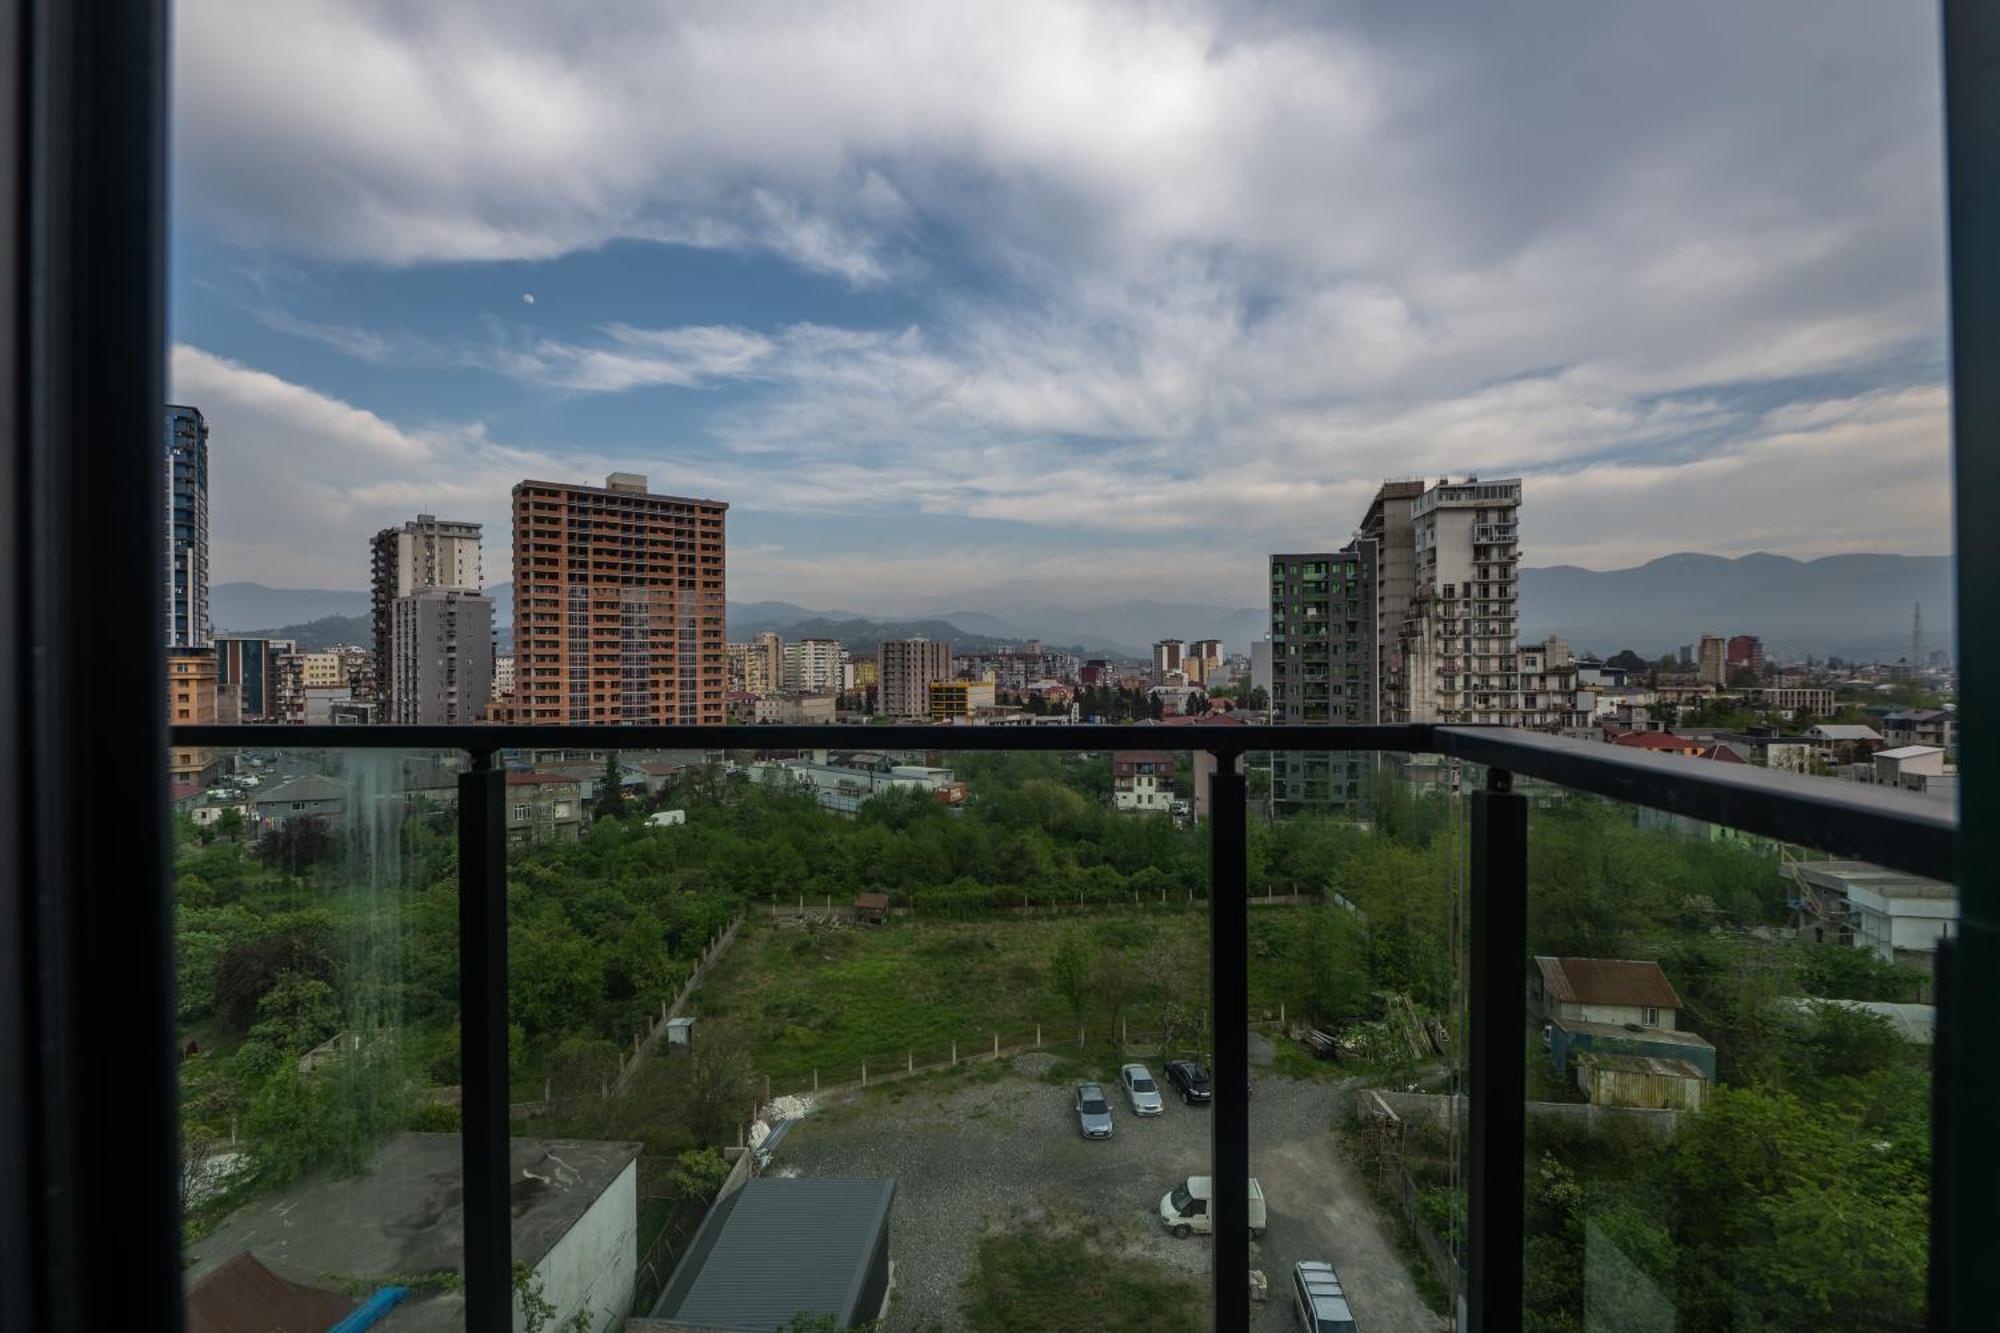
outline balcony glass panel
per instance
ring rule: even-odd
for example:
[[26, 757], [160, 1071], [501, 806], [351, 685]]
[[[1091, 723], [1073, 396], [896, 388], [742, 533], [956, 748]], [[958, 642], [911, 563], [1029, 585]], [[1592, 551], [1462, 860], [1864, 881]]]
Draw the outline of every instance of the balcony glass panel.
[[1524, 1052], [1527, 1060], [1525, 1326], [1597, 1330], [1923, 1327], [1928, 1240], [1934, 958], [1937, 939], [1955, 930], [1958, 897], [1953, 886], [1543, 784], [1528, 783], [1530, 868]]
[[175, 805], [176, 1034], [182, 1051], [180, 1188], [189, 1316], [253, 1303], [283, 1327], [327, 1328], [384, 1288], [404, 1288], [397, 1319], [414, 1328], [461, 1328], [462, 1179], [457, 1107], [458, 945], [455, 803], [459, 753], [271, 748], [242, 751], [175, 749], [173, 759], [192, 787]]
[[1251, 1049], [1250, 1157], [1267, 1219], [1262, 1235], [1253, 1232], [1251, 1266], [1268, 1283], [1269, 1300], [1252, 1302], [1252, 1329], [1297, 1329], [1296, 1289], [1334, 1281], [1358, 1328], [1439, 1328], [1457, 1307], [1462, 1281], [1465, 1199], [1462, 1051], [1463, 836], [1456, 761], [1428, 756], [1288, 752], [1261, 757], [1277, 784], [1265, 800], [1253, 780], [1248, 876]]
[[[887, 1328], [1119, 1327], [1137, 1304], [1157, 1328], [1202, 1329], [1210, 1306], [1208, 1241], [1177, 1238], [1159, 1216], [1163, 1197], [1209, 1169], [1209, 1116], [1168, 1083], [1170, 1061], [1211, 1061], [1206, 761], [1161, 745], [1166, 727], [1132, 731], [1132, 750], [1083, 754], [734, 750], [508, 754], [510, 971], [515, 1135], [550, 1144], [549, 1178], [615, 1194], [589, 1206], [617, 1263], [594, 1288], [599, 1309], [729, 1325], [753, 1312], [699, 1274], [703, 1229], [737, 1228], [756, 1203], [852, 1180], [891, 1186], [886, 1255], [896, 1274]], [[516, 1220], [513, 1256], [546, 1274], [540, 1295], [561, 1313], [578, 1307], [567, 1264], [540, 1227]], [[887, 1290], [857, 1250], [862, 1296], [837, 1319], [879, 1315]], [[777, 1255], [767, 1299], [782, 1303], [787, 1262]], [[556, 819], [546, 808], [574, 797], [578, 816]], [[775, 1317], [828, 1313], [806, 1305]], [[1143, 1065], [1128, 1091], [1120, 1071]]]

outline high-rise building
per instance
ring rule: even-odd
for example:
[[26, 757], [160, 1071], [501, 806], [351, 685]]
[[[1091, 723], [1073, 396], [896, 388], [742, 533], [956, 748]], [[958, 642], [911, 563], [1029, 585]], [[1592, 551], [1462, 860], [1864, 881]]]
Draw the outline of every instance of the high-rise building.
[[847, 655], [839, 641], [830, 639], [807, 639], [783, 644], [782, 689], [790, 693], [816, 693], [837, 692], [845, 687], [845, 662]]
[[[1357, 540], [1338, 552], [1279, 554], [1270, 556], [1271, 624], [1271, 723], [1275, 724], [1374, 722], [1376, 645], [1373, 620], [1376, 548], [1374, 542]], [[1372, 761], [1366, 753], [1291, 752], [1272, 754], [1271, 802], [1274, 813], [1346, 805], [1360, 798], [1363, 776]]]
[[1225, 657], [1223, 642], [1217, 639], [1202, 639], [1188, 643], [1184, 663], [1184, 668], [1191, 684], [1209, 684], [1210, 675], [1220, 667]]
[[392, 606], [392, 691], [387, 701], [387, 721], [405, 725], [455, 725], [484, 721], [493, 695], [493, 608], [491, 600], [479, 594], [433, 586], [396, 599]]
[[515, 718], [522, 722], [697, 724], [722, 725], [725, 719], [726, 502], [649, 493], [644, 476], [614, 472], [603, 488], [529, 479], [514, 487]]
[[484, 589], [480, 525], [420, 514], [412, 521], [379, 531], [371, 541], [371, 607], [374, 648], [372, 695], [385, 704], [384, 716], [395, 716], [389, 703], [397, 690], [393, 675], [393, 610], [396, 600], [431, 587], [479, 594]]
[[166, 645], [172, 649], [202, 649], [212, 641], [209, 618], [208, 429], [203, 413], [193, 406], [170, 405], [165, 408], [164, 463], [166, 507], [164, 540], [166, 559], [165, 592]]
[[1155, 683], [1168, 683], [1168, 677], [1176, 673], [1186, 674], [1185, 661], [1188, 646], [1182, 640], [1163, 640], [1155, 643], [1152, 650], [1153, 657], [1152, 676]]
[[494, 700], [511, 698], [514, 686], [514, 658], [512, 654], [498, 654], [493, 658], [492, 696]]
[[296, 653], [296, 641], [225, 636], [215, 639], [216, 683], [215, 721], [225, 724], [280, 721], [283, 717], [278, 698], [283, 659]]
[[[215, 653], [209, 649], [176, 649], [169, 652], [167, 662], [167, 716], [171, 726], [192, 726], [211, 724], [216, 721], [217, 681]], [[169, 779], [176, 783], [206, 784], [220, 765], [216, 752], [210, 747], [172, 747], [169, 752]]]
[[1376, 653], [1372, 678], [1363, 680], [1372, 697], [1374, 715], [1366, 721], [1406, 721], [1406, 679], [1400, 635], [1416, 588], [1417, 566], [1411, 506], [1425, 491], [1425, 483], [1419, 480], [1384, 481], [1365, 511], [1355, 539], [1358, 545], [1372, 548], [1374, 575], [1370, 612]]
[[1728, 639], [1725, 655], [1726, 674], [1732, 677], [1740, 670], [1746, 670], [1754, 676], [1761, 675], [1764, 663], [1764, 650], [1760, 637], [1751, 635], [1735, 635]]
[[1712, 634], [1703, 634], [1700, 639], [1697, 648], [1697, 674], [1699, 682], [1720, 687], [1727, 683], [1727, 643], [1722, 637]]
[[883, 640], [878, 647], [880, 712], [891, 717], [920, 718], [930, 716], [930, 684], [950, 680], [952, 673], [951, 643], [918, 638], [905, 640]]
[[1411, 502], [1410, 517], [1416, 564], [1414, 590], [1398, 634], [1402, 672], [1391, 720], [1515, 724], [1520, 720], [1517, 668], [1520, 480], [1439, 482]]

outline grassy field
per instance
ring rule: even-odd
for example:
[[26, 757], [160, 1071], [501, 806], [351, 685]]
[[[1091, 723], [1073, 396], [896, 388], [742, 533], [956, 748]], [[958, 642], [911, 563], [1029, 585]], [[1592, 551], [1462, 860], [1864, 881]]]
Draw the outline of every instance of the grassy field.
[[[1185, 974], [1205, 964], [1208, 923], [1205, 911], [1172, 910], [961, 922], [900, 921], [882, 927], [808, 931], [759, 921], [747, 926], [695, 999], [697, 1013], [735, 1026], [749, 1042], [757, 1071], [782, 1090], [808, 1085], [816, 1069], [825, 1083], [854, 1081], [864, 1060], [873, 1072], [945, 1059], [955, 1040], [962, 1056], [990, 1048], [996, 1031], [1003, 1047], [1032, 1041], [1038, 1022], [1048, 1045], [1076, 1044], [1079, 1019], [1049, 981], [1048, 959], [1065, 933], [1079, 932], [1099, 955], [1120, 953], [1134, 963], [1132, 993], [1121, 1014], [1135, 1037], [1157, 1033], [1168, 992], [1204, 981]], [[1251, 912], [1251, 1003], [1253, 1015], [1296, 1003], [1303, 984], [1288, 950], [1302, 908], [1274, 907]], [[1106, 1042], [1114, 1030], [1110, 1005], [1095, 986], [1080, 1018], [1093, 1049]]]
[[1137, 1254], [1121, 1253], [1101, 1222], [1073, 1213], [1018, 1222], [1012, 1229], [989, 1232], [979, 1240], [975, 1268], [965, 1283], [962, 1315], [973, 1333], [1005, 1333], [1010, 1330], [1035, 1329], [1058, 1333], [1115, 1333], [1119, 1330], [1152, 1333], [1199, 1333], [1210, 1296], [1206, 1285]]

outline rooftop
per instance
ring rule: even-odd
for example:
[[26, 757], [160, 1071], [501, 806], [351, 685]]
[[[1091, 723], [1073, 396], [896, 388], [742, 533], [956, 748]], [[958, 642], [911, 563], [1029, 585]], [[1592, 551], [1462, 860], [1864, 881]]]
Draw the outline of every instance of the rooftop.
[[1614, 1072], [1701, 1079], [1706, 1077], [1700, 1069], [1687, 1061], [1617, 1052], [1588, 1051], [1578, 1055], [1577, 1060], [1580, 1066], [1590, 1065]]
[[1537, 956], [1534, 960], [1542, 976], [1549, 999], [1564, 1003], [1680, 1009], [1682, 1003], [1657, 961]]
[[[247, 1251], [263, 1264], [306, 1283], [329, 1286], [353, 1280], [461, 1271], [464, 1235], [460, 1137], [454, 1134], [400, 1133], [384, 1144], [365, 1174], [349, 1178], [316, 1177], [247, 1204], [187, 1249], [193, 1283]], [[531, 1265], [539, 1262], [639, 1155], [640, 1144], [515, 1138], [511, 1144], [513, 1258]], [[391, 1327], [401, 1330], [460, 1329], [464, 1320], [463, 1298], [445, 1292], [400, 1308]]]
[[273, 787], [257, 790], [251, 798], [258, 805], [306, 801], [327, 801], [344, 799], [348, 794], [346, 786], [336, 780], [315, 774], [306, 774]]
[[652, 1317], [712, 1329], [773, 1330], [801, 1313], [831, 1314], [840, 1328], [876, 1312], [856, 1310], [877, 1248], [885, 1243], [896, 1182], [889, 1179], [755, 1178], [714, 1206], [664, 1290]]

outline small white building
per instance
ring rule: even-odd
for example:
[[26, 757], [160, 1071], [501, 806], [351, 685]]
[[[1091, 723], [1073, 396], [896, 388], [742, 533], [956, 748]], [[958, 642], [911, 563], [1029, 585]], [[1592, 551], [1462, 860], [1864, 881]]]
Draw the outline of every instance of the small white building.
[[1796, 886], [1797, 924], [1801, 938], [1817, 942], [1843, 943], [1866, 949], [1884, 960], [1930, 970], [1938, 940], [1954, 936], [1959, 913], [1957, 888], [1951, 884], [1859, 861], [1789, 862], [1784, 871]]

